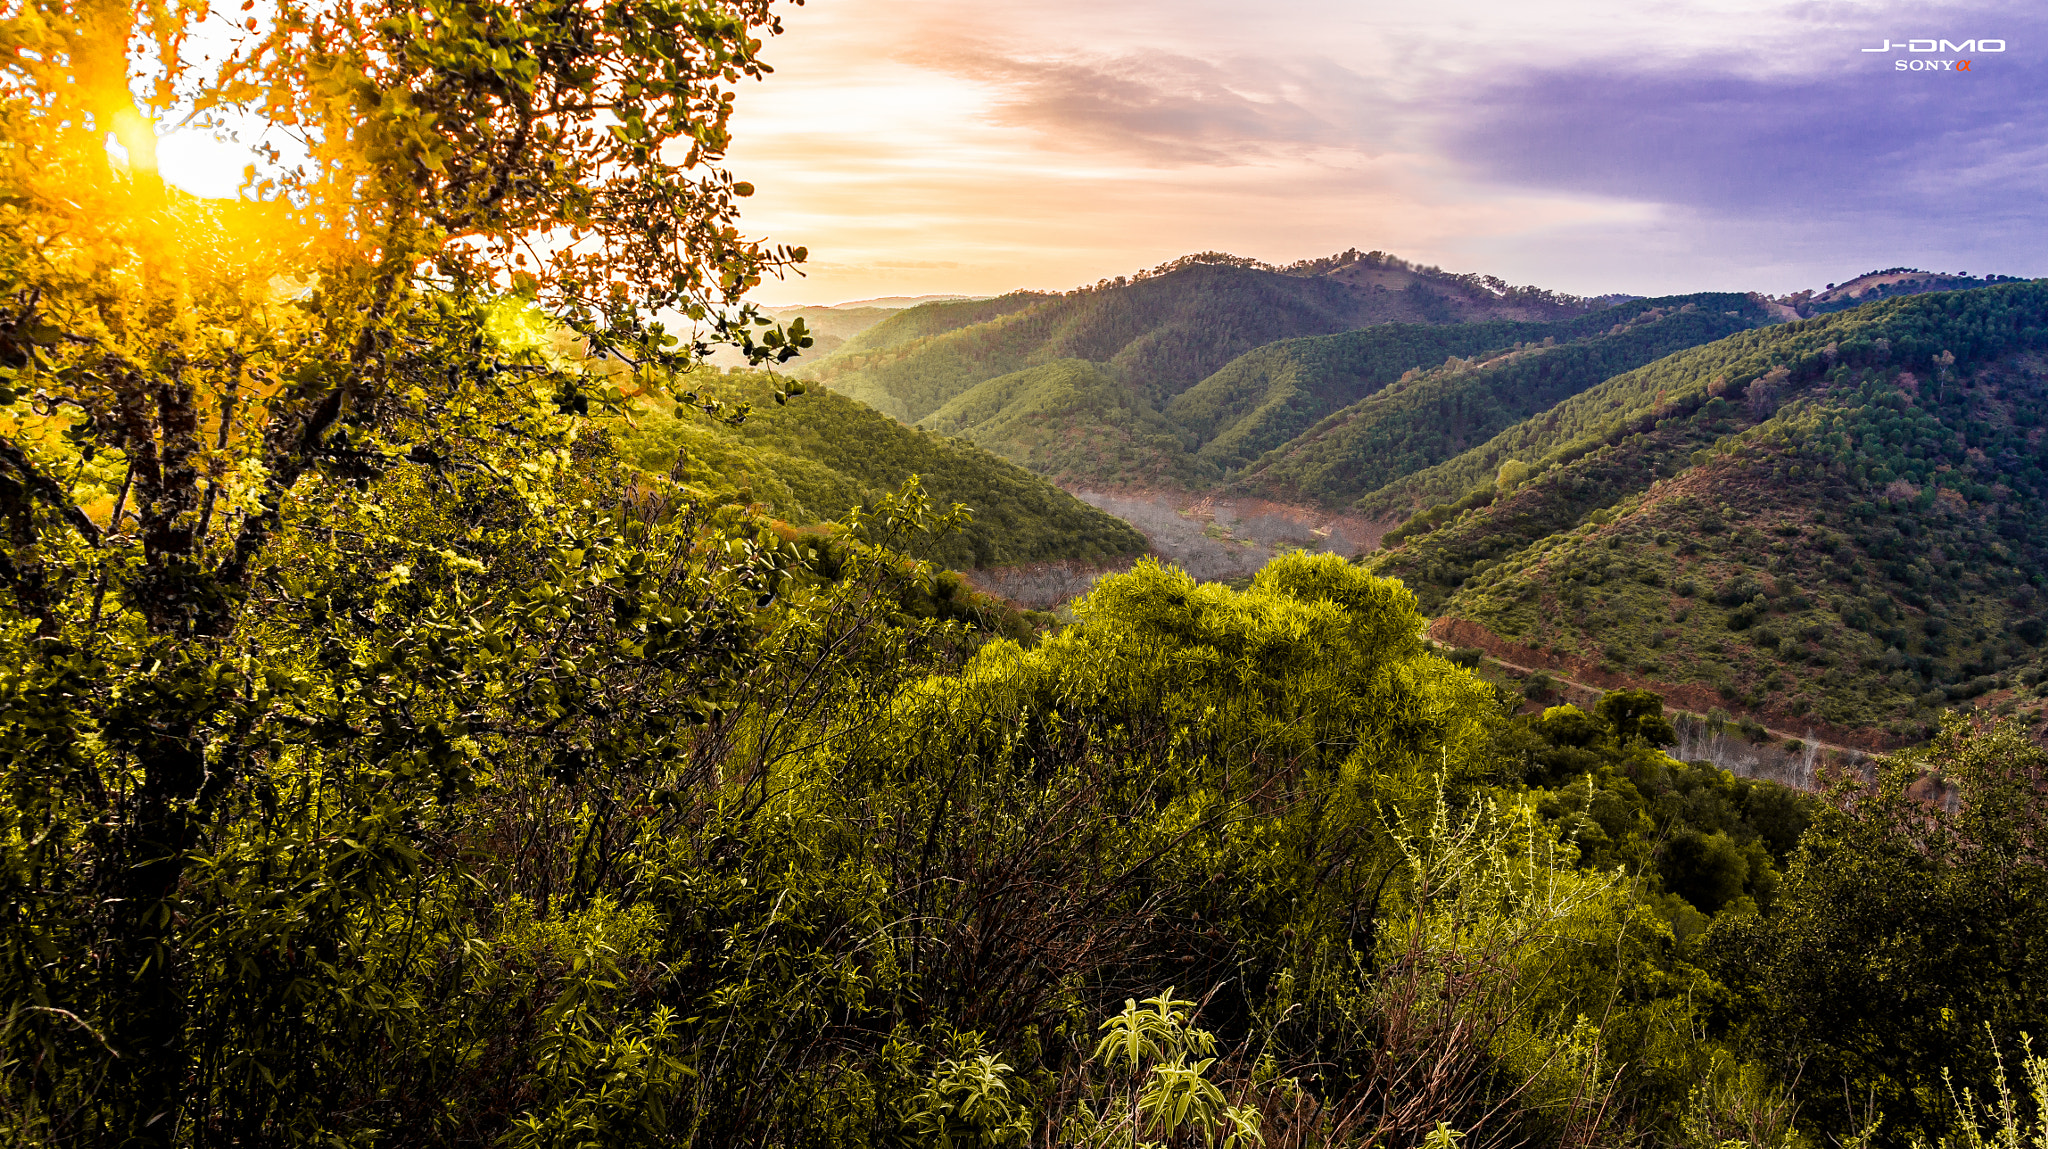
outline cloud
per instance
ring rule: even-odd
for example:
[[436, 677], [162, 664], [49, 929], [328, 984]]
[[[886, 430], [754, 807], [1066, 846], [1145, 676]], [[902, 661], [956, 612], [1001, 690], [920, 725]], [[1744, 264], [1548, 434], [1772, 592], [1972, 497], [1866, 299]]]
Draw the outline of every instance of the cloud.
[[1866, 18], [1877, 34], [1819, 37], [1800, 52], [1811, 66], [1748, 75], [1745, 59], [1707, 59], [1639, 67], [1625, 61], [1585, 61], [1508, 73], [1477, 92], [1443, 126], [1443, 151], [1488, 183], [1649, 201], [1713, 218], [1779, 217], [1789, 225], [1887, 227], [1939, 233], [1996, 227], [2032, 229], [2022, 242], [2041, 255], [2048, 211], [2039, 190], [2048, 184], [2048, 89], [2039, 84], [2040, 53], [1976, 54], [1971, 73], [1897, 71], [1893, 62], [1929, 56], [1861, 52], [1899, 33], [1917, 34], [1926, 26], [1998, 29], [2016, 44], [2048, 42], [2048, 20], [2031, 13], [2016, 17]]
[[[732, 166], [761, 189], [745, 210], [749, 232], [808, 246], [817, 258], [804, 298], [1071, 286], [1210, 247], [1281, 261], [1357, 246], [1573, 291], [1794, 290], [1892, 263], [2020, 274], [2048, 270], [2048, 89], [2039, 84], [2048, 13], [1914, 0], [1679, 0], [1627, 6], [1560, 0], [1279, 0], [1256, 9], [1221, 0], [836, 0], [803, 8], [771, 51], [778, 74], [742, 94]], [[1859, 48], [1890, 37], [2005, 35], [2015, 50], [1966, 76], [1899, 73]]]
[[985, 45], [951, 45], [943, 54], [919, 54], [917, 61], [988, 86], [994, 94], [987, 114], [993, 122], [1032, 130], [1060, 149], [1122, 153], [1147, 164], [1166, 166], [1233, 166], [1316, 148], [1341, 148], [1369, 155], [1383, 149], [1385, 141], [1372, 139], [1370, 110], [1386, 106], [1386, 98], [1361, 75], [1326, 60], [1275, 61], [1255, 58], [1204, 59], [1160, 51], [1081, 59], [1047, 59], [1010, 55]]

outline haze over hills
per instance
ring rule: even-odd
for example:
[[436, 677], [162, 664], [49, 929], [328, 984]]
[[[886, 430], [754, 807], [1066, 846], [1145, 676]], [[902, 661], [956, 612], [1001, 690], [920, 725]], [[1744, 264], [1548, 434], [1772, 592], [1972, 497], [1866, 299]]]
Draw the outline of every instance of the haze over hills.
[[[926, 295], [922, 296], [892, 296], [827, 305], [797, 304], [759, 308], [761, 315], [783, 325], [802, 319], [814, 343], [804, 353], [809, 359], [820, 359], [832, 354], [861, 333], [908, 310], [922, 309], [934, 304], [978, 300], [986, 297], [958, 295]], [[705, 360], [711, 365], [727, 369], [746, 366], [745, 358], [737, 348], [719, 344]]]
[[985, 296], [957, 294], [929, 294], [913, 296], [897, 295], [847, 301], [834, 304], [796, 304], [764, 306], [763, 311], [779, 314], [805, 311], [856, 310], [866, 308], [875, 308], [892, 311], [905, 309], [929, 303], [989, 298]]

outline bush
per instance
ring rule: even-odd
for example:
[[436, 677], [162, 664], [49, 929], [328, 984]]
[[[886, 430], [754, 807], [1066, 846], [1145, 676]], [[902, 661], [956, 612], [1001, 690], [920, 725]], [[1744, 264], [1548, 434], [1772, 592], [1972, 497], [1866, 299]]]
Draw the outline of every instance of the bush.
[[1484, 651], [1477, 647], [1453, 647], [1444, 654], [1453, 664], [1466, 669], [1472, 669], [1478, 667], [1484, 658]]

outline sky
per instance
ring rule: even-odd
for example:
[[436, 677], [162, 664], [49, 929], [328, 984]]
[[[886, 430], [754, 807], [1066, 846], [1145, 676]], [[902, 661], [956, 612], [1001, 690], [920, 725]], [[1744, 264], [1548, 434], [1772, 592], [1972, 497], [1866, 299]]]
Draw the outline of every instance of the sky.
[[777, 73], [741, 90], [728, 166], [759, 189], [742, 214], [751, 237], [809, 248], [806, 277], [765, 283], [754, 295], [765, 304], [829, 303], [876, 296], [1068, 288], [1153, 266], [1189, 251], [1222, 250], [1279, 263], [1355, 248], [1580, 294], [1817, 288], [1880, 267], [2048, 276], [2048, 5], [1709, 0], [814, 0], [783, 10], [787, 31], [764, 51]]

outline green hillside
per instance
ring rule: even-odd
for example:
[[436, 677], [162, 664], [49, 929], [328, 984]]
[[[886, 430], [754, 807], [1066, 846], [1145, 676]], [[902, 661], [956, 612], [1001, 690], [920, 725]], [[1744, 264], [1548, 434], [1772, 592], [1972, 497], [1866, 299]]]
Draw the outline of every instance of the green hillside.
[[1203, 458], [1236, 469], [1276, 449], [1248, 478], [1249, 489], [1328, 504], [1349, 501], [1400, 475], [1464, 450], [1473, 437], [1489, 434], [1621, 371], [1767, 321], [1767, 313], [1754, 298], [1737, 294], [1703, 294], [1631, 302], [1571, 320], [1548, 323], [1485, 323], [1435, 328], [1394, 325], [1271, 345], [1247, 355], [1175, 399], [1167, 411], [1204, 438]]
[[[1271, 337], [1344, 328], [1385, 306], [1383, 285], [1216, 263], [1192, 263], [1141, 280], [1059, 297], [926, 305], [875, 326], [809, 373], [834, 389], [908, 422], [962, 436], [1060, 482], [1213, 488], [1231, 472], [1315, 426], [1318, 442], [1254, 482], [1257, 493], [1340, 503], [1461, 450], [1471, 441], [1616, 372], [1766, 320], [1763, 307], [1746, 295], [1705, 295], [1633, 301], [1587, 314], [1540, 322], [1491, 319], [1437, 326], [1402, 322], [1276, 342]], [[1392, 384], [1411, 395], [1316, 428], [1317, 421]], [[1375, 455], [1389, 436], [1415, 441], [1364, 472], [1353, 465], [1354, 439]], [[1008, 313], [933, 334], [917, 334], [998, 305]], [[1544, 342], [1593, 341], [1590, 348], [1539, 356]], [[1340, 272], [1414, 273], [1360, 263], [1340, 266]], [[1486, 368], [1472, 378], [1460, 356], [1483, 356]], [[1568, 304], [1546, 296], [1538, 313], [1569, 312]], [[1447, 366], [1417, 380], [1419, 368]]]
[[1717, 390], [1747, 411], [1768, 411], [1784, 395], [1783, 379], [1767, 376], [1789, 356], [1827, 359], [1829, 343], [1848, 347], [1860, 341], [1959, 342], [1973, 337], [1933, 318], [1958, 294], [1920, 297], [1923, 303], [1907, 308], [1876, 307], [1747, 332], [1672, 355], [1603, 382], [1505, 430], [1467, 452], [1393, 482], [1356, 500], [1358, 510], [1385, 516], [1443, 504], [1491, 484], [1501, 467], [1515, 462], [1539, 469], [1570, 459], [1610, 439], [1620, 428], [1641, 428], [1706, 399]]
[[804, 367], [805, 375], [908, 421], [919, 421], [976, 383], [1061, 359], [1088, 359], [1156, 408], [1240, 355], [1274, 341], [1388, 323], [1455, 324], [1505, 319], [1552, 320], [1590, 311], [1590, 302], [1529, 287], [1517, 289], [1490, 277], [1452, 274], [1411, 265], [1382, 253], [1351, 253], [1279, 268], [1214, 253], [1185, 257], [1141, 275], [1055, 296], [1015, 295], [980, 303], [926, 305], [875, 326], [823, 361]]
[[[1370, 565], [1409, 583], [1429, 611], [1474, 623], [1524, 651], [1666, 688], [1684, 687], [1764, 717], [1917, 739], [1944, 703], [1994, 692], [2009, 709], [2040, 695], [2048, 553], [2048, 282], [1903, 299], [1742, 335], [1666, 359], [1571, 400], [1511, 431], [1522, 467], [1414, 518]], [[1477, 459], [1453, 460], [1467, 473], [1481, 473], [1499, 449], [1480, 448]]]
[[834, 358], [809, 369], [808, 376], [910, 422], [921, 419], [977, 383], [1058, 359], [1077, 358], [1097, 363], [1150, 402], [1162, 402], [1256, 345], [1291, 336], [1334, 332], [1356, 326], [1364, 314], [1361, 290], [1325, 279], [1308, 279], [1231, 266], [1193, 265], [1170, 274], [1104, 290], [1082, 291], [1042, 300], [991, 320], [866, 354], [850, 346]]
[[[990, 321], [1050, 298], [1042, 293], [1020, 291], [990, 299], [937, 301], [889, 311], [875, 322], [847, 338], [836, 354], [850, 358], [898, 348], [911, 343], [965, 327]], [[825, 369], [825, 362], [833, 357], [819, 357], [817, 368]], [[881, 309], [861, 308], [862, 312]]]
[[1218, 482], [1222, 473], [1186, 452], [1186, 434], [1094, 364], [1082, 359], [1064, 359], [989, 380], [969, 389], [921, 421], [918, 426], [969, 440], [1055, 481], [1083, 485], [1094, 483], [1193, 486]]
[[762, 505], [770, 514], [799, 525], [834, 519], [899, 487], [911, 474], [921, 475], [925, 491], [940, 503], [963, 502], [973, 510], [974, 521], [962, 531], [931, 546], [922, 555], [962, 569], [1066, 559], [1095, 561], [1144, 552], [1146, 540], [1127, 524], [1081, 502], [1042, 479], [971, 444], [909, 427], [843, 396], [814, 390], [778, 407], [767, 376], [707, 376], [698, 389], [726, 402], [752, 402], [754, 412], [737, 428], [689, 409], [682, 418], [651, 412], [610, 428], [621, 456], [642, 469], [668, 473], [708, 494]]

